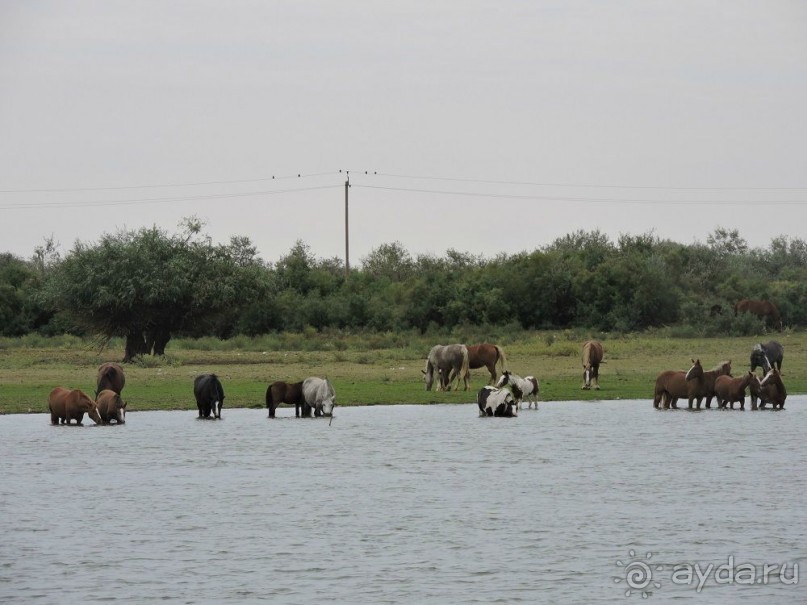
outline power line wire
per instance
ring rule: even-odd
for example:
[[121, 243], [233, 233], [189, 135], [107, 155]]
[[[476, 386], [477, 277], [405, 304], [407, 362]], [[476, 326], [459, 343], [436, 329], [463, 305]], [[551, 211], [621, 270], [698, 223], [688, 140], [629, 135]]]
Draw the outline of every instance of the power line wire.
[[189, 196], [158, 198], [147, 198], [124, 200], [109, 200], [74, 202], [36, 202], [28, 203], [24, 202], [0, 205], [0, 210], [13, 210], [35, 208], [67, 208], [90, 207], [117, 206], [159, 203], [168, 203], [188, 201], [235, 198], [294, 193], [318, 190], [341, 188], [342, 184], [283, 190], [270, 190], [223, 194], [215, 194], [200, 196]]
[[630, 189], [666, 190], [721, 191], [725, 190], [740, 191], [764, 191], [807, 190], [807, 187], [741, 187], [731, 186], [709, 187], [686, 187], [651, 185], [628, 185], [583, 183], [519, 181], [461, 178], [436, 176], [408, 175], [379, 172], [374, 172], [373, 175], [393, 178], [460, 182], [484, 184], [494, 184], [522, 186], [557, 187], [582, 188]]
[[270, 181], [275, 180], [281, 180], [316, 177], [335, 174], [335, 172], [322, 172], [320, 173], [302, 174], [302, 173], [294, 175], [265, 177], [250, 179], [207, 181], [165, 184], [154, 184], [100, 187], [73, 187], [29, 189], [12, 189], [0, 190], [0, 193], [50, 193], [96, 191], [129, 190], [134, 189], [165, 188], [170, 188], [227, 184], [239, 184]]
[[576, 197], [556, 196], [518, 195], [510, 194], [439, 190], [397, 187], [351, 184], [352, 187], [370, 189], [431, 194], [504, 199], [560, 201], [590, 203], [619, 203], [663, 205], [667, 204], [680, 205], [697, 204], [726, 205], [757, 205], [761, 204], [784, 205], [798, 205], [807, 204], [807, 200], [687, 200], [669, 200], [645, 199]]

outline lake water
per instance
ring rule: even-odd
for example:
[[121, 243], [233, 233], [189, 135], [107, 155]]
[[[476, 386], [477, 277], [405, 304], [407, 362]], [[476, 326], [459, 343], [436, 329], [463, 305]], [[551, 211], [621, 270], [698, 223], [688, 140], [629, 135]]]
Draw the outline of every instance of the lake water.
[[[277, 419], [268, 421], [265, 410], [224, 409], [222, 421], [197, 421], [195, 411], [129, 413], [125, 426], [52, 427], [44, 414], [0, 416], [0, 603], [180, 602], [185, 603], [512, 603], [611, 603], [642, 599], [642, 591], [655, 603], [791, 603], [807, 601], [807, 410], [805, 397], [790, 397], [785, 412], [656, 411], [650, 401], [541, 403], [540, 411], [522, 410], [517, 419], [478, 418], [476, 405], [393, 406], [338, 408], [330, 427], [327, 419], [294, 419], [294, 409], [282, 408]], [[762, 578], [764, 565], [784, 566], [784, 575], [774, 570]], [[708, 565], [725, 567], [718, 578]], [[794, 564], [804, 568], [796, 584]], [[698, 572], [706, 576], [698, 593]]]

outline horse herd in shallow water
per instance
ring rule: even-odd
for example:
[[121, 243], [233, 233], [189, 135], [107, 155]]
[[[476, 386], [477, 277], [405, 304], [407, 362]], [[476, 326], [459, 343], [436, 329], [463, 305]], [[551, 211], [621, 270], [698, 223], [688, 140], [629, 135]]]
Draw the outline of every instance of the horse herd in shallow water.
[[[746, 392], [750, 392], [751, 410], [764, 409], [769, 404], [775, 409], [783, 409], [787, 393], [780, 374], [785, 351], [776, 340], [754, 345], [750, 359], [750, 370], [736, 379], [731, 374], [731, 361], [726, 361], [706, 372], [699, 359], [694, 359], [688, 371], [667, 370], [657, 376], [652, 404], [658, 409], [678, 408], [679, 399], [687, 399], [689, 409], [710, 408], [713, 398], [721, 409], [733, 409], [736, 402], [744, 411]], [[450, 390], [456, 380], [456, 389], [463, 383], [466, 391], [470, 383], [469, 370], [484, 367], [491, 373], [489, 383], [477, 392], [479, 416], [515, 417], [523, 404], [538, 409], [539, 381], [535, 376], [522, 377], [508, 371], [504, 350], [498, 345], [484, 343], [477, 345], [436, 345], [429, 352], [423, 374], [426, 390], [431, 390], [437, 377], [437, 390]], [[47, 399], [52, 424], [81, 424], [85, 413], [97, 424], [124, 424], [127, 404], [120, 397], [126, 378], [121, 366], [112, 362], [102, 364], [97, 371], [95, 400], [80, 390], [55, 387]], [[280, 404], [295, 405], [295, 417], [332, 417], [336, 399], [334, 387], [328, 378], [310, 377], [298, 382], [275, 381], [267, 388], [265, 400], [269, 418], [274, 418]], [[202, 374], [194, 379], [193, 390], [200, 419], [220, 419], [225, 396], [221, 382], [215, 374]], [[588, 340], [582, 347], [583, 389], [599, 389], [599, 366], [605, 362], [603, 347], [597, 340]], [[757, 366], [764, 370], [761, 377], [755, 373]]]

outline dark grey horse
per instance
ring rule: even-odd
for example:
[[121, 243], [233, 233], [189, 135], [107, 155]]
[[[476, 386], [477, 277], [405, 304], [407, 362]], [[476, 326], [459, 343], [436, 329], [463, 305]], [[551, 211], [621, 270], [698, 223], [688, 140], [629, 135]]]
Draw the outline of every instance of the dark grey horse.
[[451, 385], [456, 377], [458, 389], [460, 380], [464, 380], [464, 390], [468, 390], [470, 381], [469, 366], [469, 356], [467, 347], [462, 344], [454, 344], [450, 345], [435, 345], [431, 350], [427, 358], [426, 367], [422, 370], [427, 391], [431, 390], [433, 384], [435, 370], [439, 375], [439, 383], [438, 390], [450, 390]]
[[776, 341], [772, 340], [764, 344], [760, 343], [754, 345], [750, 358], [751, 371], [753, 372], [757, 367], [761, 367], [766, 375], [774, 365], [780, 372], [783, 360], [783, 346]]

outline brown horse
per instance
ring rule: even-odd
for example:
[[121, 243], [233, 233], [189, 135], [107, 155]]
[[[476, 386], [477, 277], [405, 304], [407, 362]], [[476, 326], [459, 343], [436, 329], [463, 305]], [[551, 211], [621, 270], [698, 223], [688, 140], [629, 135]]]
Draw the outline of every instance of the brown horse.
[[[774, 409], [783, 409], [785, 401], [787, 396], [787, 392], [782, 380], [779, 372], [776, 368], [772, 368], [763, 379], [758, 380], [757, 394], [759, 398], [759, 408], [764, 410], [767, 403], [771, 403]], [[752, 409], [756, 409], [754, 391], [755, 390], [752, 386]]]
[[744, 410], [745, 394], [747, 388], [756, 377], [754, 373], [750, 371], [741, 377], [733, 378], [727, 375], [718, 376], [715, 380], [714, 389], [719, 408], [724, 408], [730, 403], [730, 409], [734, 409], [733, 407], [735, 402], [739, 402], [742, 410]]
[[[663, 407], [663, 409], [668, 409], [671, 407], [677, 410], [677, 402], [679, 398], [686, 398], [688, 395], [686, 377], [687, 372], [668, 370], [658, 375], [655, 383], [653, 404], [655, 408]], [[696, 366], [693, 365], [690, 371]]]
[[594, 388], [598, 390], [600, 389], [598, 381], [598, 369], [600, 364], [603, 363], [603, 347], [597, 340], [589, 340], [583, 345], [582, 354], [582, 362], [584, 371], [583, 375], [584, 381], [583, 390], [590, 389], [593, 383]]
[[489, 384], [496, 383], [497, 375], [496, 365], [500, 365], [502, 373], [507, 370], [506, 359], [503, 349], [497, 345], [486, 343], [475, 345], [468, 345], [469, 369], [477, 369], [482, 367], [486, 367], [490, 374]]
[[714, 385], [717, 377], [723, 375], [731, 376], [731, 360], [723, 362], [711, 371], [704, 371], [699, 360], [693, 360], [693, 367], [686, 373], [688, 406], [690, 410], [694, 400], [697, 400], [697, 409], [701, 409], [701, 401], [706, 400], [705, 407], [710, 408], [712, 398], [715, 396]]
[[122, 368], [118, 363], [109, 362], [103, 364], [98, 368], [97, 377], [96, 398], [102, 390], [111, 390], [120, 395], [125, 383], [125, 376]]
[[52, 425], [63, 424], [70, 424], [71, 420], [76, 420], [76, 424], [81, 426], [85, 411], [96, 424], [103, 424], [95, 402], [79, 389], [69, 389], [62, 387], [56, 387], [50, 393], [48, 399], [48, 405], [51, 416]]
[[278, 406], [283, 403], [288, 404], [295, 405], [295, 415], [299, 418], [302, 412], [304, 417], [310, 416], [310, 407], [306, 403], [303, 394], [303, 381], [293, 383], [289, 383], [282, 381], [276, 381], [269, 386], [266, 392], [266, 406], [269, 411], [268, 418], [275, 418], [275, 412]]
[[783, 327], [782, 321], [778, 310], [775, 304], [766, 300], [762, 300], [743, 299], [734, 304], [735, 317], [741, 313], [751, 313], [755, 315], [759, 318], [767, 321], [772, 326], [782, 331]]

